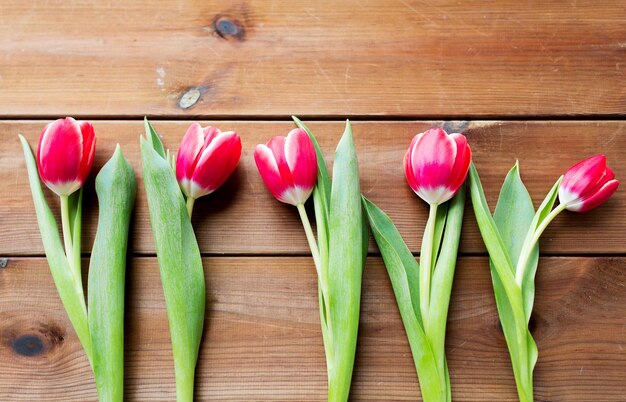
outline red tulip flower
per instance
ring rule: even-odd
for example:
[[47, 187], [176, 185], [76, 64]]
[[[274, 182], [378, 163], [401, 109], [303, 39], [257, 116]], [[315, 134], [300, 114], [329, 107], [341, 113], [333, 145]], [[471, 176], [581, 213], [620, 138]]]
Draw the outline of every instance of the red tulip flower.
[[64, 119], [59, 119], [47, 125], [44, 129], [40, 137], [37, 154], [37, 167], [42, 181], [54, 192], [60, 196], [68, 196], [82, 187], [90, 172], [93, 162], [95, 150], [95, 135], [93, 127], [89, 122], [78, 122], [69, 116]]
[[464, 135], [456, 133], [448, 135], [444, 130], [438, 128], [429, 130], [414, 137], [404, 159], [405, 176], [410, 186], [417, 195], [425, 201], [432, 205], [439, 205], [449, 200], [455, 195], [467, 176], [471, 160], [471, 150]]
[[182, 190], [187, 197], [189, 203], [193, 204], [193, 200], [213, 192], [219, 188], [234, 171], [241, 157], [242, 146], [240, 137], [234, 132], [222, 132], [217, 128], [210, 126], [203, 128], [197, 123], [193, 123], [188, 129], [181, 142], [176, 161], [176, 176]]
[[615, 179], [614, 173], [606, 164], [606, 159], [605, 155], [597, 155], [586, 159], [572, 166], [565, 174], [559, 188], [559, 202], [563, 204], [565, 209], [577, 212], [585, 212], [597, 207], [609, 199], [617, 189], [619, 185], [619, 181]]
[[293, 129], [286, 137], [280, 136], [273, 137], [266, 145], [260, 144], [255, 148], [254, 156], [257, 167], [266, 186], [275, 198], [282, 202], [297, 206], [303, 204], [310, 196], [317, 182], [317, 160], [314, 145], [304, 129]]

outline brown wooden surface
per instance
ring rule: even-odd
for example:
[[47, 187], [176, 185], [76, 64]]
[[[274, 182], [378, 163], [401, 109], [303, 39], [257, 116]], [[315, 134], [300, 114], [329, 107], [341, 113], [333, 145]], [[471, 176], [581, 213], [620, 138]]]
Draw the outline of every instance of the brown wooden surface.
[[[208, 285], [206, 331], [200, 355], [196, 387], [198, 400], [324, 401], [326, 377], [319, 321], [315, 270], [309, 257], [213, 257], [204, 260]], [[537, 300], [531, 324], [540, 352], [535, 377], [537, 401], [623, 401], [626, 354], [624, 347], [626, 304], [626, 260], [622, 258], [551, 258], [541, 258], [537, 281]], [[90, 369], [61, 305], [44, 258], [12, 258], [0, 272], [0, 323], [0, 401], [29, 401], [41, 399], [53, 401], [89, 401], [97, 399]], [[458, 264], [448, 328], [447, 349], [455, 401], [514, 401], [517, 396], [492, 293], [486, 257], [463, 257]], [[410, 352], [387, 275], [379, 257], [369, 257], [364, 277], [362, 315], [352, 393], [352, 400], [418, 401], [419, 389]], [[169, 335], [158, 268], [153, 258], [135, 258], [129, 266], [127, 287], [126, 396], [128, 401], [174, 401], [174, 387]]]
[[159, 1], [157, 6], [148, 0], [95, 2], [71, 1], [22, 2], [3, 0], [0, 15], [0, 116], [77, 115], [133, 116], [142, 114], [177, 116], [373, 115], [396, 116], [610, 115], [623, 113], [626, 103], [624, 72], [626, 65], [626, 9], [622, 0], [539, 1], [425, 0], [283, 1]]
[[[492, 210], [503, 178], [517, 158], [536, 206], [559, 175], [579, 158], [604, 152], [620, 180], [626, 178], [626, 85], [626, 8], [623, 0], [461, 1], [454, 0], [254, 1], [69, 1], [23, 2], [0, 0], [0, 401], [95, 401], [95, 387], [87, 362], [55, 291], [43, 253], [17, 133], [24, 133], [34, 148], [42, 128], [50, 119], [70, 115], [92, 119], [98, 136], [96, 162], [85, 192], [83, 251], [88, 258], [98, 217], [92, 179], [119, 142], [136, 171], [139, 187], [131, 238], [128, 274], [125, 390], [128, 401], [174, 401], [174, 383], [169, 334], [142, 183], [138, 141], [144, 115], [153, 116], [166, 145], [174, 151], [191, 119], [238, 131], [245, 148], [239, 169], [220, 191], [195, 203], [194, 223], [207, 274], [208, 308], [197, 379], [197, 401], [324, 401], [326, 378], [312, 260], [295, 210], [274, 200], [264, 189], [251, 157], [254, 145], [291, 129], [290, 114], [305, 118], [315, 132], [330, 163], [346, 117], [353, 119], [363, 192], [389, 213], [414, 253], [418, 252], [428, 209], [406, 185], [400, 162], [412, 136], [434, 125], [467, 134]], [[623, 401], [626, 394], [626, 194], [622, 188], [600, 209], [584, 214], [563, 213], [542, 236], [536, 307], [530, 325], [540, 350], [535, 376], [536, 401]], [[493, 300], [485, 252], [468, 203], [449, 321], [447, 344], [454, 401], [516, 401], [511, 368]], [[419, 389], [406, 338], [384, 268], [372, 242], [364, 281], [361, 325], [351, 401], [419, 400]], [[58, 200], [48, 197], [58, 218]]]
[[[605, 153], [619, 178], [626, 176], [626, 124], [619, 122], [354, 122], [354, 133], [359, 155], [362, 192], [389, 213], [414, 252], [418, 252], [428, 208], [410, 189], [405, 180], [402, 168], [402, 158], [413, 135], [434, 125], [464, 131], [467, 135], [492, 208], [494, 208], [502, 181], [516, 159], [520, 160], [522, 174], [537, 207], [557, 178], [576, 161], [594, 153]], [[201, 252], [215, 254], [309, 254], [309, 249], [295, 209], [274, 200], [264, 187], [253, 160], [252, 151], [255, 144], [265, 142], [273, 135], [285, 134], [295, 126], [289, 122], [242, 122], [220, 121], [211, 123], [226, 129], [234, 129], [242, 135], [244, 150], [241, 163], [234, 175], [221, 190], [198, 201], [194, 210], [194, 221]], [[0, 122], [0, 187], [7, 190], [0, 193], [0, 238], [0, 254], [44, 255], [38, 230], [22, 153], [17, 136], [18, 132], [25, 133], [35, 149], [43, 122]], [[601, 208], [586, 214], [563, 213], [550, 227], [542, 238], [542, 252], [552, 254], [626, 253], [626, 192], [618, 191], [615, 196]], [[131, 247], [137, 253], [154, 253], [154, 249], [141, 177], [139, 141], [143, 128], [141, 121], [127, 122], [96, 121], [95, 126], [98, 137], [95, 173], [111, 155], [118, 140], [138, 174], [139, 189]], [[343, 122], [317, 122], [310, 125], [317, 135], [330, 162], [338, 138], [343, 130]], [[97, 205], [91, 182], [87, 187], [83, 252], [90, 252], [97, 220]], [[470, 206], [467, 210], [461, 249], [465, 253], [483, 253], [484, 249]], [[164, 137], [164, 143], [175, 151], [189, 122], [159, 122], [154, 125]], [[50, 196], [50, 202], [57, 207], [59, 202]], [[372, 242], [371, 252], [376, 250]]]

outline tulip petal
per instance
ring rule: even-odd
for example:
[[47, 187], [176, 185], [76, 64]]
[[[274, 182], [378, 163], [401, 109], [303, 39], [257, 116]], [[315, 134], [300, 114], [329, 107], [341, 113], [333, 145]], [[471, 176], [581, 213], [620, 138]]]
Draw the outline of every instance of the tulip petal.
[[[423, 136], [416, 142], [411, 155], [413, 171], [416, 183], [420, 189], [429, 190], [434, 190], [438, 187], [442, 187], [447, 188], [454, 163], [456, 155], [456, 142], [446, 134], [444, 130], [440, 129], [432, 129], [425, 132]], [[426, 201], [431, 203], [436, 201], [426, 199]]]
[[594, 192], [587, 198], [576, 202], [572, 204], [567, 206], [568, 210], [576, 212], [585, 212], [593, 209], [597, 207], [606, 201], [614, 194], [617, 189], [619, 185], [619, 181], [614, 179], [605, 183], [598, 191]]
[[455, 193], [465, 180], [468, 173], [471, 160], [471, 150], [468, 144], [465, 136], [459, 133], [454, 133], [449, 136], [455, 141], [457, 149], [456, 156], [449, 183], [449, 188]]
[[282, 136], [277, 136], [272, 138], [268, 141], [267, 146], [272, 152], [281, 177], [284, 184], [286, 188], [294, 186], [294, 182], [293, 177], [286, 159], [285, 151], [286, 137]]
[[223, 132], [216, 136], [203, 151], [195, 167], [192, 178], [192, 183], [191, 196], [197, 198], [203, 195], [209, 194], [219, 188], [234, 171], [240, 159], [242, 147], [240, 138], [236, 133], [232, 132]]
[[293, 129], [287, 136], [284, 149], [285, 157], [288, 166], [295, 186], [307, 191], [314, 188], [317, 178], [317, 161], [315, 149], [311, 140], [306, 132], [301, 129]]
[[266, 186], [272, 195], [281, 201], [285, 202], [281, 197], [287, 188], [284, 183], [282, 178], [273, 152], [267, 145], [259, 144], [255, 148], [254, 157], [258, 170]]
[[415, 145], [423, 135], [423, 132], [415, 136], [412, 140], [410, 146], [405, 154], [403, 162], [405, 174], [405, 176], [410, 187], [414, 192], [418, 192], [418, 185], [415, 180], [414, 172], [412, 163], [412, 159], [411, 155]]
[[79, 180], [84, 183], [88, 176], [92, 167], [95, 153], [96, 138], [93, 126], [91, 123], [84, 121], [80, 123], [81, 134], [82, 132], [83, 146], [82, 158], [79, 170]]
[[205, 143], [205, 138], [203, 130], [199, 123], [193, 123], [187, 130], [182, 140], [177, 154], [176, 167], [176, 176], [178, 181], [180, 182], [184, 179], [190, 179], [193, 174], [193, 172], [201, 151]]
[[37, 155], [38, 170], [42, 180], [49, 187], [59, 195], [68, 195], [80, 188], [82, 182], [79, 178], [79, 173], [83, 152], [83, 140], [80, 126], [71, 116], [64, 119], [56, 120], [45, 127], [40, 138]]
[[565, 174], [559, 189], [559, 202], [568, 204], [573, 202], [578, 198], [582, 197], [592, 189], [597, 186], [606, 173], [606, 157], [603, 155], [597, 155], [586, 159], [572, 166]]

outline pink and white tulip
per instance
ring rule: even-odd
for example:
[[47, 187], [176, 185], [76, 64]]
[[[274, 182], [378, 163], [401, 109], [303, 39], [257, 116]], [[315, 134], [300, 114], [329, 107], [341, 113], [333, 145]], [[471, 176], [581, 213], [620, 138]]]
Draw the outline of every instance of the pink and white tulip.
[[84, 184], [92, 167], [95, 151], [95, 135], [93, 127], [90, 122], [78, 122], [69, 116], [64, 119], [59, 119], [46, 125], [40, 137], [37, 153], [37, 167], [42, 181], [54, 192], [60, 196], [68, 196], [81, 188]]
[[314, 145], [304, 129], [293, 129], [286, 137], [282, 136], [273, 137], [266, 145], [260, 144], [256, 146], [254, 153], [255, 161], [260, 174], [266, 186], [275, 198], [282, 202], [296, 206], [305, 202], [311, 194], [316, 184], [317, 178], [317, 159]]
[[619, 181], [615, 179], [614, 173], [606, 164], [606, 159], [605, 155], [596, 155], [579, 162], [570, 168], [565, 174], [559, 188], [559, 202], [564, 205], [567, 210], [578, 212], [585, 212], [597, 207], [609, 199], [615, 192], [619, 185]]
[[409, 185], [420, 198], [432, 205], [439, 205], [449, 200], [455, 195], [467, 176], [471, 160], [471, 150], [464, 135], [457, 133], [448, 135], [444, 130], [438, 128], [429, 130], [414, 137], [404, 159], [404, 165], [405, 175]]
[[217, 128], [210, 126], [203, 128], [197, 123], [193, 123], [188, 129], [181, 142], [176, 161], [176, 176], [182, 190], [188, 198], [196, 199], [200, 197], [211, 193], [218, 189], [234, 171], [241, 157], [242, 146], [240, 137], [234, 131], [222, 132]]

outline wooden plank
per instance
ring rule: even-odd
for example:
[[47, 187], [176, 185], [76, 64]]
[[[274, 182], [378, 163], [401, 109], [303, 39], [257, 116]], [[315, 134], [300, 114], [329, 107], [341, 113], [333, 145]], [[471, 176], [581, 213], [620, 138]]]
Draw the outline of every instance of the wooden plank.
[[4, 0], [0, 17], [0, 116], [27, 116], [67, 114], [98, 116], [210, 116], [347, 115], [428, 116], [443, 118], [454, 115], [482, 117], [498, 116], [620, 114], [626, 110], [625, 66], [626, 8], [621, 0], [583, 0], [565, 4], [561, 0], [505, 1], [408, 0], [290, 1], [288, 7], [271, 0], [231, 3], [220, 1], [160, 1], [156, 8], [148, 0], [100, 2], [68, 1], [24, 2]]
[[[574, 162], [595, 153], [605, 153], [619, 179], [626, 175], [626, 134], [624, 122], [354, 122], [354, 129], [361, 166], [362, 191], [389, 213], [413, 251], [418, 252], [428, 208], [408, 187], [403, 174], [402, 157], [413, 135], [430, 127], [443, 125], [449, 130], [464, 131], [468, 136], [490, 205], [494, 208], [502, 181], [516, 158], [520, 160], [523, 177], [537, 206], [557, 178]], [[250, 122], [220, 121], [213, 124], [226, 129], [234, 129], [242, 135], [244, 150], [241, 163], [233, 177], [218, 192], [197, 201], [194, 213], [194, 224], [201, 250], [206, 253], [261, 254], [308, 253], [309, 249], [295, 208], [276, 202], [266, 190], [257, 172], [251, 153], [255, 144], [267, 141], [272, 136], [286, 133], [294, 126], [286, 122]], [[18, 122], [2, 121], [0, 127], [0, 188], [7, 189], [0, 193], [0, 255], [44, 255], [17, 133], [24, 133], [35, 148], [43, 122]], [[564, 213], [553, 222], [542, 238], [542, 252], [551, 254], [586, 253], [625, 253], [626, 249], [623, 240], [626, 236], [626, 192], [619, 190], [613, 198], [599, 209], [584, 214]], [[95, 126], [98, 138], [94, 173], [106, 162], [118, 141], [136, 170], [139, 180], [138, 198], [130, 248], [137, 253], [155, 253], [142, 183], [138, 139], [143, 129], [140, 121], [96, 121]], [[90, 252], [97, 220], [97, 204], [93, 187], [93, 173], [85, 194], [84, 252]], [[343, 122], [319, 122], [311, 124], [329, 160], [343, 129]], [[472, 209], [468, 203], [461, 246], [462, 251], [468, 253], [484, 253], [484, 247], [475, 223]], [[155, 122], [156, 128], [163, 134], [165, 144], [175, 150], [187, 126], [188, 122]], [[50, 202], [58, 214], [58, 202], [51, 195]]]
[[[326, 374], [318, 311], [315, 270], [309, 257], [216, 257], [203, 259], [208, 283], [207, 330], [202, 344], [197, 381], [197, 400], [325, 401]], [[626, 324], [626, 258], [561, 258], [542, 258], [537, 279], [537, 301], [531, 324], [540, 352], [535, 377], [537, 401], [619, 401], [626, 392], [626, 352], [623, 347]], [[82, 401], [97, 399], [90, 369], [57, 296], [44, 258], [12, 258], [0, 273], [0, 401]], [[498, 323], [486, 257], [463, 257], [459, 263], [452, 299], [447, 338], [447, 349], [455, 401], [516, 401], [515, 388], [505, 343]], [[401, 401], [418, 400], [419, 390], [409, 348], [389, 283], [380, 258], [371, 257], [364, 275], [362, 315], [351, 400]], [[125, 391], [127, 401], [173, 401], [174, 385], [170, 342], [159, 275], [155, 258], [134, 258], [128, 270]]]

